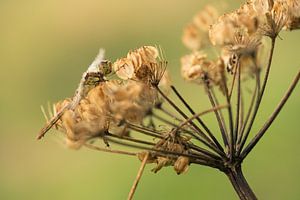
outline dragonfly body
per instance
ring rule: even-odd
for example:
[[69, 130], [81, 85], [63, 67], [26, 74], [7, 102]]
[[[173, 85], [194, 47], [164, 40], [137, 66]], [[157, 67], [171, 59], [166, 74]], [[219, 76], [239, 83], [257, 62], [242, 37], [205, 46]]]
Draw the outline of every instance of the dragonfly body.
[[105, 81], [105, 75], [111, 72], [109, 69], [111, 67], [110, 62], [104, 59], [104, 49], [100, 49], [98, 54], [94, 61], [93, 62], [89, 67], [86, 72], [84, 72], [81, 79], [78, 87], [73, 97], [71, 102], [66, 105], [57, 112], [56, 115], [51, 118], [47, 123], [40, 131], [37, 137], [37, 139], [41, 139], [57, 122], [67, 110], [74, 110], [78, 105], [83, 98], [85, 98], [89, 91], [93, 88], [100, 84], [100, 83]]

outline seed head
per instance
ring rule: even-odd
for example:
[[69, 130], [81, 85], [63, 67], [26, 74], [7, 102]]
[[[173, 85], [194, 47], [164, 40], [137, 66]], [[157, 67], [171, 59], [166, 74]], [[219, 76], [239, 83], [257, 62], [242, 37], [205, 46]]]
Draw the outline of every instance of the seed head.
[[192, 54], [186, 55], [181, 58], [181, 72], [182, 76], [185, 80], [201, 84], [203, 83], [203, 80], [208, 81], [217, 85], [221, 82], [221, 74], [223, 71], [224, 66], [223, 66], [222, 62], [216, 61], [212, 61], [207, 59], [207, 55], [201, 52], [193, 52]]
[[190, 162], [188, 157], [183, 156], [179, 156], [175, 162], [174, 165], [174, 169], [178, 175], [183, 173], [187, 172]]
[[209, 43], [208, 36], [208, 32], [210, 25], [214, 23], [217, 19], [218, 18], [218, 14], [217, 10], [213, 6], [207, 5], [200, 11], [194, 17], [192, 22], [187, 25], [184, 29], [182, 39], [183, 44], [189, 49], [193, 51], [196, 51], [207, 46]]
[[126, 58], [122, 58], [118, 60], [113, 64], [113, 68], [120, 79], [126, 80], [130, 79], [143, 82], [144, 83], [152, 85], [158, 85], [166, 69], [167, 63], [165, 60], [160, 60], [159, 52], [156, 47], [150, 46], [144, 46], [128, 53]]

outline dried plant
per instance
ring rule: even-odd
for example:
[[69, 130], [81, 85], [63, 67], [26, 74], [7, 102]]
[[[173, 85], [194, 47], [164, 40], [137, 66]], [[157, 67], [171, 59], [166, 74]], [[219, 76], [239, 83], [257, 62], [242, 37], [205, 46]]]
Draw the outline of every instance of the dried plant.
[[[62, 132], [66, 137], [66, 143], [69, 147], [77, 149], [83, 146], [92, 149], [101, 151], [135, 156], [141, 160], [142, 164], [128, 198], [132, 198], [146, 164], [154, 163], [155, 167], [151, 170], [156, 173], [164, 167], [172, 166], [177, 174], [185, 173], [191, 164], [196, 164], [215, 168], [226, 174], [240, 199], [257, 199], [242, 173], [242, 162], [261, 139], [274, 121], [292, 93], [300, 78], [300, 70], [276, 108], [252, 139], [249, 138], [265, 92], [271, 67], [276, 40], [280, 31], [299, 29], [300, 5], [300, 0], [250, 0], [235, 11], [219, 16], [217, 9], [211, 6], [207, 6], [194, 17], [184, 30], [182, 41], [192, 52], [181, 58], [181, 70], [183, 78], [198, 85], [203, 88], [211, 104], [211, 108], [199, 113], [195, 112], [188, 102], [170, 82], [167, 70], [167, 63], [160, 48], [149, 46], [144, 46], [128, 53], [126, 57], [119, 59], [113, 63], [104, 59], [103, 49], [84, 74], [73, 98], [68, 98], [55, 104], [53, 111], [49, 111], [50, 120], [44, 111], [47, 122], [46, 126], [39, 132], [38, 139], [42, 138], [48, 130], [52, 127]], [[210, 128], [201, 116], [213, 112], [223, 140], [218, 140], [217, 133]], [[171, 89], [189, 113], [183, 111], [168, 95]], [[111, 144], [118, 144], [137, 150], [132, 152], [112, 148]], [[215, 49], [218, 55], [211, 59], [205, 51], [209, 51]], [[268, 44], [270, 39], [271, 46], [267, 58], [264, 53]], [[252, 85], [250, 101], [244, 99]], [[97, 139], [103, 140], [104, 146], [94, 144]], [[221, 93], [217, 96], [216, 91]], [[224, 105], [219, 103], [225, 101]]]

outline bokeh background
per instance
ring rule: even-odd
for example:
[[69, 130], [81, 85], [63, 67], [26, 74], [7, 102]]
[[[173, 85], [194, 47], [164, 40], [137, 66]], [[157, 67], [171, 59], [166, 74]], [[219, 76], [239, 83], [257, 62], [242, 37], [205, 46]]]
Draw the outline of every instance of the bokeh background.
[[[77, 151], [66, 149], [60, 136], [54, 131], [41, 141], [35, 141], [36, 133], [45, 122], [39, 106], [73, 95], [82, 73], [93, 59], [100, 47], [107, 48], [107, 57], [113, 60], [126, 54], [128, 50], [144, 45], [162, 45], [170, 63], [169, 68], [173, 81], [197, 110], [208, 108], [209, 105], [201, 89], [181, 80], [180, 76], [179, 57], [188, 52], [181, 43], [182, 28], [209, 1], [139, 0], [29, 0], [25, 1], [11, 0], [0, 0], [0, 66], [1, 70], [0, 87], [0, 199], [59, 199], [63, 200], [96, 199], [118, 200], [126, 198], [140, 164], [137, 159], [120, 155], [107, 154], [84, 149]], [[299, 147], [300, 137], [299, 125], [300, 101], [300, 87], [297, 88], [280, 115], [266, 135], [244, 162], [245, 175], [260, 199], [300, 199], [300, 151]], [[178, 177], [171, 168], [165, 168], [157, 174], [150, 172], [151, 166], [147, 166], [143, 177], [136, 194], [136, 199], [237, 199], [236, 195], [227, 178], [216, 170], [200, 166], [191, 166], [189, 172]], [[276, 105], [300, 66], [300, 31], [281, 33], [282, 40], [278, 40], [275, 52], [275, 57], [268, 88], [254, 130], [255, 131]], [[215, 1], [215, 5], [222, 6], [227, 5], [227, 9], [237, 8], [241, 1], [229, 1], [225, 2]]]

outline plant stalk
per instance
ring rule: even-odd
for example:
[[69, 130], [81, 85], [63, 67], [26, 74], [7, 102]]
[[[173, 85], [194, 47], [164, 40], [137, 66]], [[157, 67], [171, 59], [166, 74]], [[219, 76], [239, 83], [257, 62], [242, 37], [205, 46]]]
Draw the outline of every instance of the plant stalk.
[[230, 168], [225, 172], [235, 190], [240, 199], [241, 200], [257, 200], [257, 198], [253, 191], [250, 187], [247, 181], [244, 176], [240, 165], [239, 165], [231, 168]]

